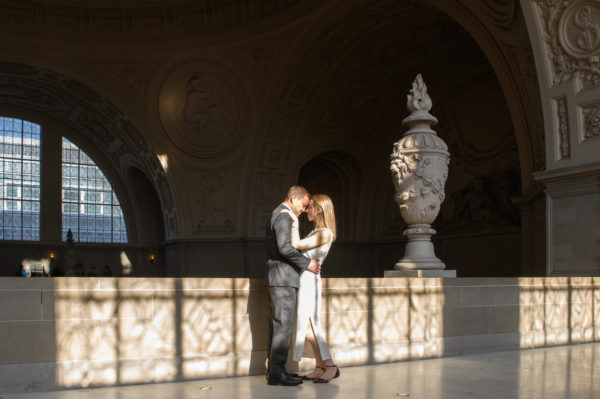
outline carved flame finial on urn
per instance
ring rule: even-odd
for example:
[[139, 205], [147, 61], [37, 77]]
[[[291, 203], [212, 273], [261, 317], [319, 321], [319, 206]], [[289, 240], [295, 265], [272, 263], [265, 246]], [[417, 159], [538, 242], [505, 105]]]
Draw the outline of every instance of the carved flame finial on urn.
[[403, 123], [408, 124], [413, 121], [417, 121], [419, 120], [432, 122], [431, 125], [437, 124], [437, 119], [429, 113], [432, 107], [432, 101], [427, 92], [427, 87], [422, 78], [421, 74], [418, 74], [412, 85], [412, 88], [407, 96], [407, 108], [412, 114], [408, 117], [404, 119]]

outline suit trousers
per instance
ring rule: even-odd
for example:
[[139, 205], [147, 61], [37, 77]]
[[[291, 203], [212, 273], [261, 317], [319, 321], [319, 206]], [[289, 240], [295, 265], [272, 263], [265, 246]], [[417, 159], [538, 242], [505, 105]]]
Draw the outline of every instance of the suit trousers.
[[272, 374], [277, 374], [281, 372], [286, 372], [285, 365], [287, 360], [296, 310], [297, 287], [285, 286], [268, 286], [270, 306], [269, 335], [269, 340], [267, 348], [268, 364], [268, 372]]

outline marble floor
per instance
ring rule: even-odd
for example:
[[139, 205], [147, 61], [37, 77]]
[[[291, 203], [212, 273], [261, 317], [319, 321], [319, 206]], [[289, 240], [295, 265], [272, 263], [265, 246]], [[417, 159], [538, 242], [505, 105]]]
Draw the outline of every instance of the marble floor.
[[539, 349], [481, 354], [394, 363], [374, 366], [346, 367], [341, 369], [341, 377], [328, 384], [314, 384], [308, 381], [297, 387], [267, 386], [263, 376], [228, 378], [157, 384], [19, 394], [0, 394], [0, 399], [151, 399], [200, 399], [319, 398], [396, 398], [401, 397], [434, 399], [495, 398], [538, 398], [549, 399], [553, 398], [586, 399], [600, 398], [600, 342]]

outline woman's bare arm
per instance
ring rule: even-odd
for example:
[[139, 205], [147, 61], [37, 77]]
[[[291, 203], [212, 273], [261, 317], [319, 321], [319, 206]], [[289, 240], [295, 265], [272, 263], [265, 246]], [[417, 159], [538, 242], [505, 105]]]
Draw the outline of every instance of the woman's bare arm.
[[299, 250], [306, 250], [319, 247], [329, 242], [331, 238], [331, 232], [326, 229], [322, 229], [307, 237], [301, 240], [300, 241], [299, 234], [299, 225], [297, 217], [287, 210], [282, 210], [281, 213], [285, 212], [291, 215], [293, 220], [291, 232], [291, 243], [293, 247]]
[[[299, 250], [306, 250], [316, 248], [328, 243], [330, 240], [332, 235], [330, 231], [326, 229], [322, 229], [309, 236], [295, 243], [292, 240], [292, 245]], [[292, 234], [293, 236], [293, 229]]]

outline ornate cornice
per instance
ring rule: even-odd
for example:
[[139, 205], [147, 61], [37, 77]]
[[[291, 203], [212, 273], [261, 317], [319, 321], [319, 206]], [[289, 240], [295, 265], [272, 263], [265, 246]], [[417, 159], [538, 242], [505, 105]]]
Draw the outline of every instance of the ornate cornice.
[[188, 0], [164, 2], [154, 1], [138, 2], [134, 5], [112, 3], [108, 5], [102, 2], [86, 1], [75, 2], [71, 1], [26, 1], [0, 0], [0, 31], [36, 36], [40, 35], [56, 37], [99, 38], [153, 38], [167, 36], [180, 36], [220, 30], [268, 17], [304, 1], [301, 0], [258, 0], [236, 1]]

